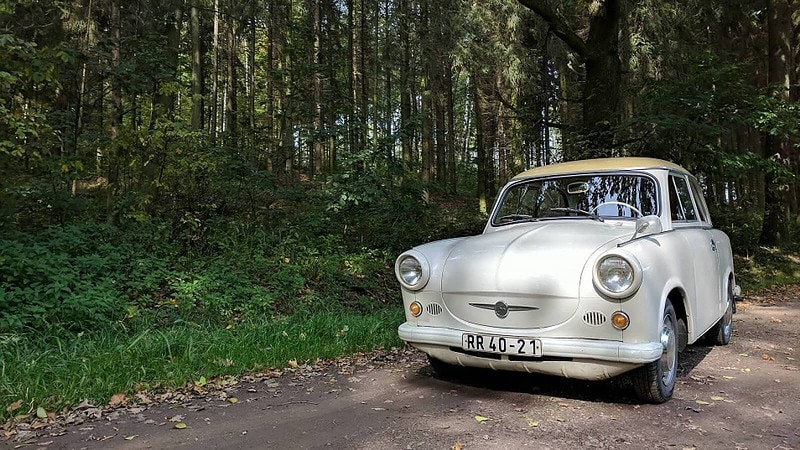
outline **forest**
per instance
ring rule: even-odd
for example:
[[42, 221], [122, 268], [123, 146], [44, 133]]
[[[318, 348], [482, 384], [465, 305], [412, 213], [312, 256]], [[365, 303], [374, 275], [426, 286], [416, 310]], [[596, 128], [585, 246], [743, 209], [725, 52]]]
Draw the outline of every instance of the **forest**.
[[785, 270], [785, 255], [797, 248], [800, 225], [800, 5], [797, 0], [255, 0], [5, 0], [0, 3], [0, 351], [0, 406], [24, 398], [26, 404], [58, 408], [90, 395], [103, 400], [120, 391], [180, 385], [193, 377], [232, 373], [397, 344], [400, 296], [392, 270], [393, 258], [406, 248], [435, 239], [478, 233], [499, 188], [522, 170], [556, 162], [598, 157], [651, 156], [681, 164], [700, 178], [716, 224], [731, 236], [746, 289], [770, 283], [798, 282], [797, 268]]

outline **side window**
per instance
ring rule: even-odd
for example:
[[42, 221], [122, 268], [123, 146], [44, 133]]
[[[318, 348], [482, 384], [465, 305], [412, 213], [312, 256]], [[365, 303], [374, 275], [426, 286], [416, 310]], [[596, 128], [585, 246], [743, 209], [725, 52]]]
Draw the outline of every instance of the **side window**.
[[698, 217], [693, 203], [690, 190], [685, 178], [680, 176], [670, 175], [670, 203], [672, 219], [675, 221], [697, 221]]
[[705, 201], [703, 191], [697, 179], [693, 177], [690, 177], [690, 184], [692, 189], [692, 193], [699, 213], [700, 220], [706, 222], [711, 223], [710, 215], [708, 211], [707, 205]]

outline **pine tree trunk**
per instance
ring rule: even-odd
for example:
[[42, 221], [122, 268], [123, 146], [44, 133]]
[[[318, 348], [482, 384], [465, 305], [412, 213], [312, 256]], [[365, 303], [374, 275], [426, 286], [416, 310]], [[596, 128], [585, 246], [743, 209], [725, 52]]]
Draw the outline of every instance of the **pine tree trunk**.
[[[791, 76], [789, 63], [792, 54], [791, 43], [791, 35], [792, 27], [789, 0], [768, 0], [767, 11], [768, 59], [768, 81], [780, 100], [789, 101], [790, 97]], [[765, 186], [765, 205], [762, 232], [759, 240], [762, 245], [780, 245], [788, 239], [788, 229], [786, 205], [786, 193], [784, 187], [788, 182], [769, 169], [764, 174]], [[788, 142], [779, 136], [767, 134], [765, 145], [765, 158], [770, 159], [777, 164], [783, 164], [787, 160], [789, 149]]]
[[226, 94], [225, 117], [225, 128], [230, 137], [230, 145], [235, 146], [237, 141], [238, 109], [237, 101], [238, 91], [237, 68], [237, 26], [235, 18], [230, 18], [227, 27], [227, 39], [228, 55], [227, 68], [228, 74]]
[[121, 84], [119, 77], [121, 58], [121, 31], [120, 0], [111, 0], [111, 36], [112, 46], [111, 53], [113, 72], [111, 78], [111, 86], [112, 106], [110, 122], [110, 140], [112, 150], [108, 159], [108, 181], [106, 201], [106, 216], [109, 221], [113, 221], [113, 204], [115, 195], [120, 183], [120, 167], [124, 152], [118, 141], [119, 137], [119, 129], [123, 120]]
[[475, 139], [475, 143], [477, 155], [477, 195], [479, 203], [479, 212], [483, 214], [487, 213], [488, 190], [487, 157], [486, 144], [484, 132], [484, 119], [485, 103], [481, 91], [480, 83], [479, 79], [476, 79], [472, 86], [474, 99], [473, 104], [476, 134]]
[[203, 65], [200, 20], [200, 14], [199, 9], [196, 4], [192, 4], [190, 15], [191, 37], [192, 81], [192, 117], [191, 121], [193, 131], [200, 131], [203, 127], [204, 119], [203, 115], [204, 111], [204, 104], [203, 100], [205, 95], [204, 88]]
[[322, 173], [323, 165], [323, 142], [322, 138], [323, 128], [322, 99], [322, 75], [320, 67], [321, 37], [321, 13], [320, 0], [313, 0], [312, 10], [313, 12], [313, 62], [314, 71], [313, 88], [314, 126], [312, 167], [311, 174], [318, 175]]
[[211, 118], [210, 129], [216, 138], [218, 131], [218, 121], [219, 113], [218, 109], [219, 95], [219, 62], [220, 58], [219, 53], [220, 16], [219, 5], [219, 0], [214, 0], [213, 40], [213, 53], [212, 64], [213, 68], [212, 83], [212, 91]]
[[411, 87], [411, 49], [409, 23], [410, 25], [410, 13], [409, 2], [412, 0], [399, 0], [399, 35], [401, 50], [400, 75], [400, 125], [401, 135], [402, 157], [404, 169], [404, 174], [412, 170], [413, 158], [413, 139], [411, 119], [412, 102]]
[[445, 69], [445, 87], [447, 104], [446, 109], [447, 157], [447, 182], [450, 193], [455, 194], [457, 190], [456, 157], [455, 109], [455, 100], [453, 88], [452, 60], [448, 60]]

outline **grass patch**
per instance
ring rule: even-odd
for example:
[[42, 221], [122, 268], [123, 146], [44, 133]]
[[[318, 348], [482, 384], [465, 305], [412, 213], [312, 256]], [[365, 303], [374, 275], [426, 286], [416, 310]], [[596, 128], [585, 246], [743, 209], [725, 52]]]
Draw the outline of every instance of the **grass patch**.
[[388, 347], [401, 345], [396, 329], [403, 317], [399, 307], [366, 314], [324, 312], [302, 317], [290, 316], [273, 319], [250, 320], [230, 329], [192, 324], [172, 325], [164, 328], [142, 321], [131, 327], [116, 326], [106, 330], [83, 334], [7, 336], [0, 338], [0, 417], [9, 418], [6, 406], [21, 399], [23, 404], [16, 414], [41, 406], [50, 411], [56, 411], [86, 399], [98, 404], [105, 404], [114, 393], [142, 390], [164, 390], [184, 385], [189, 380], [286, 366], [288, 360], [304, 361], [333, 358], [382, 346]]
[[752, 292], [771, 287], [800, 283], [800, 253], [789, 249], [757, 247], [741, 255], [736, 255], [734, 259], [737, 281], [742, 287], [745, 292]]

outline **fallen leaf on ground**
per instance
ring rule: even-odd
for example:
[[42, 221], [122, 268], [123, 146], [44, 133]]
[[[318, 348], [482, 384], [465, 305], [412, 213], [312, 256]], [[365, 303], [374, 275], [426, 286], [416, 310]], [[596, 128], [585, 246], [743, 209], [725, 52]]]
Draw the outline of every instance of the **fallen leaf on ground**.
[[724, 397], [718, 396], [711, 396], [710, 399], [714, 401], [723, 401], [724, 399]]
[[768, 360], [766, 361], [773, 360], [773, 362], [775, 358], [766, 353], [765, 353], [760, 357], [764, 360]]
[[43, 419], [47, 418], [47, 414], [46, 410], [42, 407], [41, 406], [36, 408], [36, 416], [41, 419]]
[[539, 422], [537, 421], [529, 420], [528, 423], [529, 427], [535, 428], [539, 426]]
[[298, 363], [297, 360], [293, 359], [288, 361], [288, 366], [292, 368], [296, 368], [298, 367]]
[[17, 401], [10, 404], [6, 409], [7, 412], [11, 412], [19, 408], [22, 404], [22, 400], [21, 399]]
[[751, 369], [749, 368], [743, 368], [741, 371], [744, 373], [750, 373], [751, 371]]
[[183, 422], [178, 422], [172, 427], [175, 429], [186, 429], [187, 427], [187, 425]]
[[195, 382], [196, 385], [201, 387], [207, 384], [207, 380], [205, 376], [201, 376], [200, 379]]
[[123, 393], [117, 393], [112, 396], [109, 401], [109, 406], [118, 406], [127, 403], [127, 396]]
[[491, 420], [487, 417], [479, 415], [475, 415], [474, 418], [478, 423], [483, 423], [489, 420]]
[[702, 400], [696, 400], [696, 403], [700, 405], [710, 405], [710, 403]]
[[231, 397], [226, 400], [230, 403], [233, 404], [239, 403], [238, 402], [238, 398], [234, 397]]
[[131, 436], [126, 436], [124, 439], [128, 441], [130, 441], [136, 438], [137, 437], [139, 436], [137, 435], [129, 435]]

